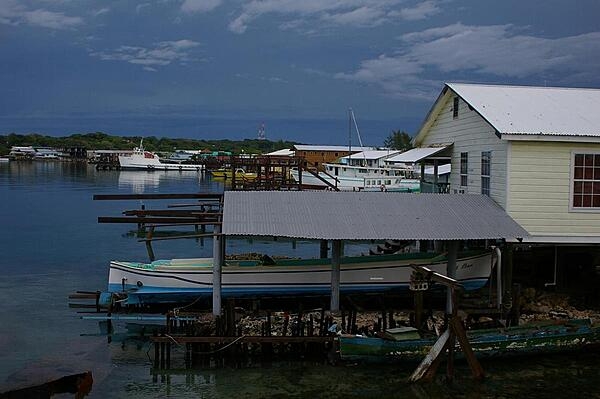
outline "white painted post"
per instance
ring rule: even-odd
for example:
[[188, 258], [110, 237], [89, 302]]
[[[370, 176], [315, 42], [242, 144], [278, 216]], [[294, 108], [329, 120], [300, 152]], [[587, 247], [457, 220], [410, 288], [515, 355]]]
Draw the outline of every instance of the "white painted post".
[[434, 193], [439, 193], [438, 184], [438, 160], [436, 159], [434, 159]]
[[212, 294], [213, 300], [213, 316], [221, 316], [221, 292], [222, 270], [223, 261], [224, 257], [223, 244], [224, 241], [222, 236], [220, 235], [221, 231], [221, 225], [214, 225], [213, 232], [214, 232], [213, 241], [213, 290]]
[[[452, 240], [450, 241], [446, 241], [448, 250], [447, 261], [447, 271], [446, 275], [451, 278], [456, 279], [456, 270], [459, 241], [457, 240]], [[452, 314], [453, 306], [452, 291], [449, 286], [447, 289], [447, 296], [446, 311], [447, 315]]]
[[340, 296], [340, 267], [342, 252], [342, 244], [340, 240], [332, 240], [332, 257], [331, 263], [332, 267], [331, 280], [331, 293], [330, 312], [339, 312], [340, 304], [339, 298]]

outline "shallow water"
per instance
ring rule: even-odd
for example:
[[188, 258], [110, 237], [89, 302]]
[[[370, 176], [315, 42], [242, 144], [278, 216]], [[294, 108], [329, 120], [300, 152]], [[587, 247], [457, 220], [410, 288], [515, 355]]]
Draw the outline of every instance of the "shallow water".
[[[147, 260], [145, 246], [130, 235], [130, 225], [97, 224], [97, 216], [117, 216], [125, 209], [139, 209], [140, 201], [92, 201], [92, 195], [102, 193], [201, 192], [223, 192], [223, 185], [195, 173], [96, 171], [93, 167], [58, 162], [0, 163], [0, 267], [5, 276], [0, 280], [0, 306], [3, 318], [0, 324], [0, 385], [4, 388], [38, 384], [50, 378], [91, 370], [95, 380], [90, 397], [95, 398], [231, 398], [303, 398], [326, 397], [362, 398], [413, 397], [418, 398], [451, 397], [462, 398], [563, 397], [575, 394], [579, 397], [600, 397], [600, 374], [596, 353], [590, 353], [484, 362], [487, 378], [483, 383], [472, 382], [467, 365], [458, 364], [456, 383], [449, 386], [444, 381], [442, 369], [434, 383], [423, 386], [410, 386], [405, 381], [415, 365], [345, 365], [339, 366], [303, 361], [285, 361], [201, 370], [152, 377], [148, 343], [135, 340], [108, 343], [106, 337], [96, 336], [100, 331], [98, 321], [81, 320], [75, 310], [68, 308], [67, 296], [75, 291], [103, 289], [106, 284], [108, 262], [112, 259]], [[318, 256], [318, 244], [261, 241], [229, 240], [227, 253], [254, 252], [293, 256]], [[194, 240], [156, 242], [155, 251], [159, 258], [211, 256], [212, 246], [209, 239], [202, 246]], [[359, 254], [365, 246], [347, 245], [346, 254]], [[183, 360], [175, 352], [173, 359]], [[125, 326], [117, 323], [117, 331]], [[147, 207], [159, 206], [148, 202]]]

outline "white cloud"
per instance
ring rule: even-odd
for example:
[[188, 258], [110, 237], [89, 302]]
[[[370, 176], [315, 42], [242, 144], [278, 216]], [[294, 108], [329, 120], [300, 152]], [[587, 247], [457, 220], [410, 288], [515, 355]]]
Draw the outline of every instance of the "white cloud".
[[322, 20], [337, 25], [349, 25], [359, 27], [381, 25], [385, 20], [385, 12], [379, 9], [367, 7], [360, 7], [347, 12], [343, 12], [335, 14], [326, 14], [321, 17]]
[[28, 24], [53, 29], [66, 29], [75, 27], [84, 23], [81, 17], [77, 17], [65, 16], [63, 13], [53, 12], [41, 9], [36, 9], [38, 10], [24, 12], [22, 15], [23, 18]]
[[399, 19], [423, 19], [439, 12], [439, 0], [429, 0], [422, 2], [417, 2], [415, 6], [398, 9], [400, 5], [406, 3], [406, 0], [253, 0], [242, 5], [240, 13], [229, 23], [229, 29], [236, 33], [244, 33], [253, 21], [265, 15], [274, 14], [285, 20], [279, 24], [282, 29], [298, 28], [305, 25], [313, 27], [317, 24], [323, 27], [333, 25], [337, 26], [360, 27], [367, 27], [379, 25]]
[[400, 10], [391, 12], [389, 16], [397, 16], [405, 20], [420, 20], [425, 19], [442, 11], [441, 10], [436, 2], [430, 0], [419, 3], [412, 7], [407, 7]]
[[136, 14], [138, 14], [145, 9], [151, 6], [151, 4], [149, 3], [141, 3], [137, 5], [136, 6], [135, 11], [136, 9]]
[[92, 14], [94, 17], [98, 17], [99, 16], [107, 13], [110, 12], [110, 9], [106, 7], [104, 8], [103, 8], [93, 11]]
[[209, 12], [213, 10], [219, 6], [222, 2], [222, 0], [185, 0], [181, 6], [181, 11], [188, 13], [198, 13]]
[[89, 55], [108, 61], [122, 61], [133, 64], [144, 66], [143, 70], [152, 71], [156, 71], [156, 67], [169, 65], [173, 63], [183, 64], [192, 60], [188, 51], [200, 45], [200, 43], [190, 40], [184, 39], [177, 41], [166, 41], [157, 43], [153, 48], [149, 48], [138, 46], [119, 46], [116, 50], [109, 52], [93, 52]]
[[[456, 74], [468, 73], [472, 76], [478, 74], [483, 77], [520, 78], [536, 77], [541, 74], [550, 75], [557, 73], [581, 74], [588, 75], [600, 68], [600, 32], [593, 32], [576, 36], [550, 39], [520, 34], [513, 25], [476, 26], [466, 26], [459, 23], [453, 25], [407, 34], [401, 37], [402, 45], [394, 55], [382, 55], [378, 58], [362, 61], [356, 71], [335, 74], [337, 78], [368, 84], [372, 84], [382, 87], [388, 94], [401, 97], [419, 96], [424, 92], [413, 85], [417, 81], [422, 81], [435, 76], [454, 81]], [[439, 89], [439, 83], [430, 82]]]
[[19, 25], [24, 24], [52, 29], [67, 29], [74, 28], [84, 23], [83, 19], [76, 16], [69, 16], [59, 12], [50, 11], [41, 8], [33, 10], [28, 9], [17, 1], [9, 0], [0, 0], [0, 23], [10, 25]]

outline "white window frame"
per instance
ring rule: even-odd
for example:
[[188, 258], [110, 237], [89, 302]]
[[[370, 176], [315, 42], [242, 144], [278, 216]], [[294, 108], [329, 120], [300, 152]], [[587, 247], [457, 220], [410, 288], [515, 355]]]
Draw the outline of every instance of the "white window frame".
[[[482, 151], [481, 154], [481, 160], [480, 164], [481, 168], [481, 179], [480, 184], [481, 182], [481, 194], [491, 197], [491, 183], [492, 161], [492, 151], [488, 150], [489, 151]], [[484, 158], [484, 154], [489, 154], [489, 168], [488, 175], [484, 175], [483, 172]], [[484, 178], [487, 178], [488, 182], [487, 193], [484, 193]]]
[[[569, 176], [569, 196], [568, 200], [569, 208], [569, 212], [578, 213], [600, 213], [600, 207], [575, 207], [573, 203], [574, 190], [575, 178], [575, 155], [587, 155], [600, 156], [600, 152], [587, 149], [583, 149], [579, 150], [571, 150], [571, 157], [569, 167], [570, 171]], [[600, 180], [594, 180], [592, 177], [592, 182], [596, 181], [600, 182]], [[592, 192], [592, 199], [594, 194]]]
[[[467, 187], [468, 185], [468, 163], [469, 153], [467, 152], [460, 152], [460, 159], [459, 163], [460, 169], [459, 175], [460, 179], [460, 186], [463, 187]], [[463, 154], [467, 155], [466, 156], [465, 169], [463, 174]], [[463, 177], [464, 179], [464, 183], [466, 184], [463, 184]]]

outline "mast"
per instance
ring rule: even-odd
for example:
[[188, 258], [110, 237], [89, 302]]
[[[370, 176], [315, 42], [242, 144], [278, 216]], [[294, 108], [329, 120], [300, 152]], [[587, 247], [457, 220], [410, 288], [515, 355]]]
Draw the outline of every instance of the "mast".
[[348, 143], [349, 147], [348, 160], [348, 166], [350, 166], [352, 148], [351, 144], [352, 128], [352, 117], [353, 113], [352, 108], [349, 108], [349, 112], [348, 129]]

